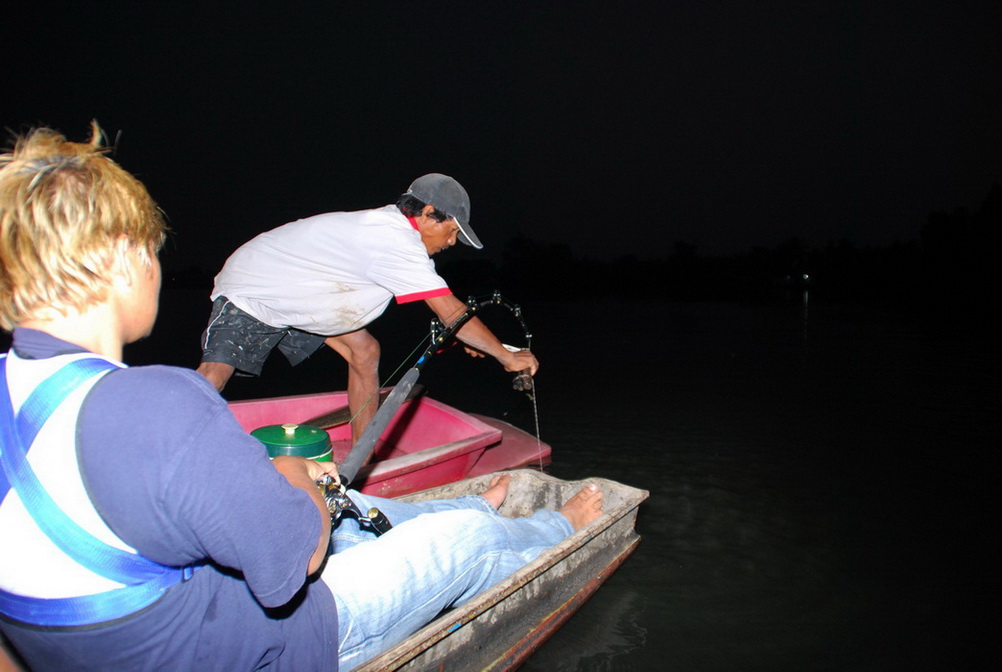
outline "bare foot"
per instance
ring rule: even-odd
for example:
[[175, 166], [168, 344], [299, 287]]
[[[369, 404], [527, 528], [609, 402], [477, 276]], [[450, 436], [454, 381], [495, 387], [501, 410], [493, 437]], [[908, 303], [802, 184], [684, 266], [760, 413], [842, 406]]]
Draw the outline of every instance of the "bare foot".
[[505, 500], [507, 495], [511, 480], [510, 476], [506, 475], [499, 475], [492, 478], [488, 489], [481, 494], [495, 509], [499, 509]]
[[568, 519], [574, 530], [578, 531], [599, 517], [602, 513], [602, 505], [603, 493], [596, 484], [588, 484], [569, 499], [558, 511]]

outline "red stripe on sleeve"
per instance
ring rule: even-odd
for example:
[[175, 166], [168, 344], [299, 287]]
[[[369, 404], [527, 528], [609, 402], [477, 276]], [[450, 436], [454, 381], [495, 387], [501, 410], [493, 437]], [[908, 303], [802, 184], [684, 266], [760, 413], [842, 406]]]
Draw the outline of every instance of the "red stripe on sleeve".
[[398, 304], [403, 304], [425, 299], [448, 295], [452, 293], [448, 287], [444, 287], [438, 289], [404, 295], [396, 296], [395, 299]]

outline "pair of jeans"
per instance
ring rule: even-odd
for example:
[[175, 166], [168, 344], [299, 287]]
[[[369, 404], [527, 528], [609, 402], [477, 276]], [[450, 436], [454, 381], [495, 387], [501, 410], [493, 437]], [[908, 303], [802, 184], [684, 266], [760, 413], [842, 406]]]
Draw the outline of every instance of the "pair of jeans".
[[442, 610], [459, 605], [499, 582], [574, 532], [568, 520], [557, 511], [541, 510], [527, 518], [505, 519], [481, 496], [465, 496], [454, 499], [412, 503], [383, 499], [349, 491], [349, 495], [362, 511], [378, 506], [394, 526], [390, 531], [379, 537], [359, 527], [356, 521], [344, 517], [332, 534], [332, 553], [321, 576], [334, 595], [338, 611], [339, 629], [339, 667], [346, 672], [399, 642], [435, 618]]

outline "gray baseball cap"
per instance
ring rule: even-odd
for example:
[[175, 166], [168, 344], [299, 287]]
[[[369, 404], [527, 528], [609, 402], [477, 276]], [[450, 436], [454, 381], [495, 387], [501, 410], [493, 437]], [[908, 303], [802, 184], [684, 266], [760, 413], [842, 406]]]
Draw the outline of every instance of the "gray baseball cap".
[[437, 173], [430, 173], [417, 178], [410, 186], [407, 193], [413, 196], [424, 203], [429, 204], [456, 220], [459, 226], [458, 238], [461, 242], [477, 249], [482, 249], [483, 245], [470, 226], [470, 200], [466, 191], [456, 180], [449, 176]]

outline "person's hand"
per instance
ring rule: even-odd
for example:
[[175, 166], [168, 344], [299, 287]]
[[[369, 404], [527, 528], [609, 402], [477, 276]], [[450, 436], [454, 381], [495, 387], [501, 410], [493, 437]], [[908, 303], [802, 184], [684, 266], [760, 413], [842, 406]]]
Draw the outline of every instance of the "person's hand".
[[325, 475], [331, 476], [336, 482], [340, 483], [339, 476], [337, 468], [337, 464], [332, 461], [326, 462], [319, 461], [303, 458], [306, 462], [307, 472], [312, 480], [317, 481]]
[[470, 347], [464, 345], [463, 348], [467, 354], [473, 357], [482, 358], [486, 356], [483, 352]]
[[528, 371], [530, 376], [534, 376], [538, 370], [539, 364], [537, 360], [530, 350], [526, 349], [516, 350], [511, 352], [512, 358], [504, 365], [507, 372], [517, 372]]

